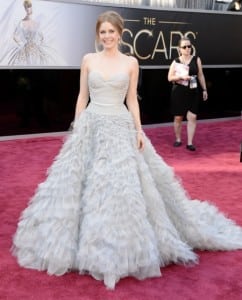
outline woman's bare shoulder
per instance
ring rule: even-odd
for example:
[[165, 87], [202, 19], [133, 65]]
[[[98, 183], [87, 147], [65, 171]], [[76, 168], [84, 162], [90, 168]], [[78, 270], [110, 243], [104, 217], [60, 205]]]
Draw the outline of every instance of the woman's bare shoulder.
[[85, 55], [84, 53], [83, 60], [87, 60], [85, 61], [95, 58], [97, 55], [97, 53], [86, 53]]
[[97, 55], [97, 53], [87, 53], [83, 55], [81, 63], [81, 66], [88, 66], [91, 62], [92, 64], [93, 59], [94, 61]]
[[124, 59], [125, 61], [131, 68], [136, 67], [138, 66], [138, 62], [137, 58], [132, 55], [125, 55], [124, 53]]

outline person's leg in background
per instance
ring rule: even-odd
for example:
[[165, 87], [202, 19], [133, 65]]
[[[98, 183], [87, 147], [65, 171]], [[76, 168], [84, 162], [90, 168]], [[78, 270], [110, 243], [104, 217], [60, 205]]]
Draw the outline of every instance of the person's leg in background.
[[193, 144], [193, 139], [195, 134], [197, 119], [197, 115], [193, 113], [190, 111], [188, 111], [187, 114], [186, 119], [187, 117], [187, 145], [186, 147], [188, 150], [195, 151], [196, 149]]
[[181, 135], [182, 127], [183, 116], [174, 116], [174, 120], [173, 124], [174, 128], [175, 138], [174, 147], [178, 147], [182, 145], [181, 139]]

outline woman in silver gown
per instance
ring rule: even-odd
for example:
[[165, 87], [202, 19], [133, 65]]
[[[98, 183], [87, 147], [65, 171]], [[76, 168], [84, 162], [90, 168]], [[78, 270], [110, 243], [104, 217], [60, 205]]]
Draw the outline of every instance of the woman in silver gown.
[[116, 12], [108, 11], [100, 15], [97, 21], [96, 32], [98, 41], [104, 49], [97, 53], [91, 53], [84, 56], [81, 67], [80, 90], [76, 106], [74, 129], [67, 138], [49, 170], [46, 180], [39, 185], [28, 206], [21, 215], [13, 241], [13, 252], [21, 266], [39, 270], [46, 270], [50, 274], [60, 275], [75, 270], [81, 274], [88, 274], [101, 281], [110, 289], [114, 289], [117, 282], [123, 277], [133, 276], [139, 279], [162, 276], [160, 268], [172, 263], [197, 263], [198, 258], [193, 249], [212, 250], [233, 250], [242, 248], [242, 228], [225, 216], [213, 205], [207, 202], [189, 198], [173, 171], [156, 152], [154, 148], [142, 130], [136, 91], [138, 76], [138, 63], [134, 57], [122, 54], [118, 48], [123, 28], [123, 19]]

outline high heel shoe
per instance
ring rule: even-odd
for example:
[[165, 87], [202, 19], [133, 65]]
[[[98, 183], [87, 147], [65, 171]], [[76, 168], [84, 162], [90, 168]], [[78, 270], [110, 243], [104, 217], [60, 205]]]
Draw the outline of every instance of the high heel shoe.
[[187, 144], [186, 149], [191, 151], [195, 151], [196, 149], [194, 145], [188, 145]]
[[173, 145], [175, 147], [180, 147], [182, 144], [182, 142], [180, 141], [175, 141]]

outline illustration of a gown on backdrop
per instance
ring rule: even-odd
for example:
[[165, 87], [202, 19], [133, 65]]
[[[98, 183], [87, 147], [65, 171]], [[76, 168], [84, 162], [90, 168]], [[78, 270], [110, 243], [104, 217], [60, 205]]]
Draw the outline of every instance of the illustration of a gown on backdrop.
[[47, 66], [58, 65], [64, 65], [66, 64], [54, 48], [48, 45], [40, 28], [40, 23], [31, 20], [31, 24], [25, 25], [24, 21], [20, 21], [14, 32], [13, 37], [15, 44], [8, 52], [8, 60], [7, 64], [11, 65], [34, 66], [42, 66], [49, 65]]
[[39, 185], [27, 208], [22, 213], [13, 241], [13, 252], [21, 266], [39, 270], [46, 270], [50, 274], [61, 275], [68, 271], [75, 270], [82, 274], [88, 273], [97, 279], [102, 280], [108, 288], [114, 288], [119, 279], [129, 275], [141, 279], [162, 275], [160, 267], [173, 263], [196, 263], [198, 259], [193, 249], [222, 250], [242, 249], [242, 229], [219, 211], [216, 207], [206, 201], [191, 200], [173, 171], [157, 153], [147, 137], [145, 136], [146, 149], [142, 152], [137, 149], [135, 128], [131, 115], [123, 104], [129, 83], [129, 76], [124, 73], [118, 73], [105, 80], [99, 72], [91, 71], [89, 74], [90, 104], [77, 120], [73, 130], [67, 138], [49, 170], [46, 180]]

